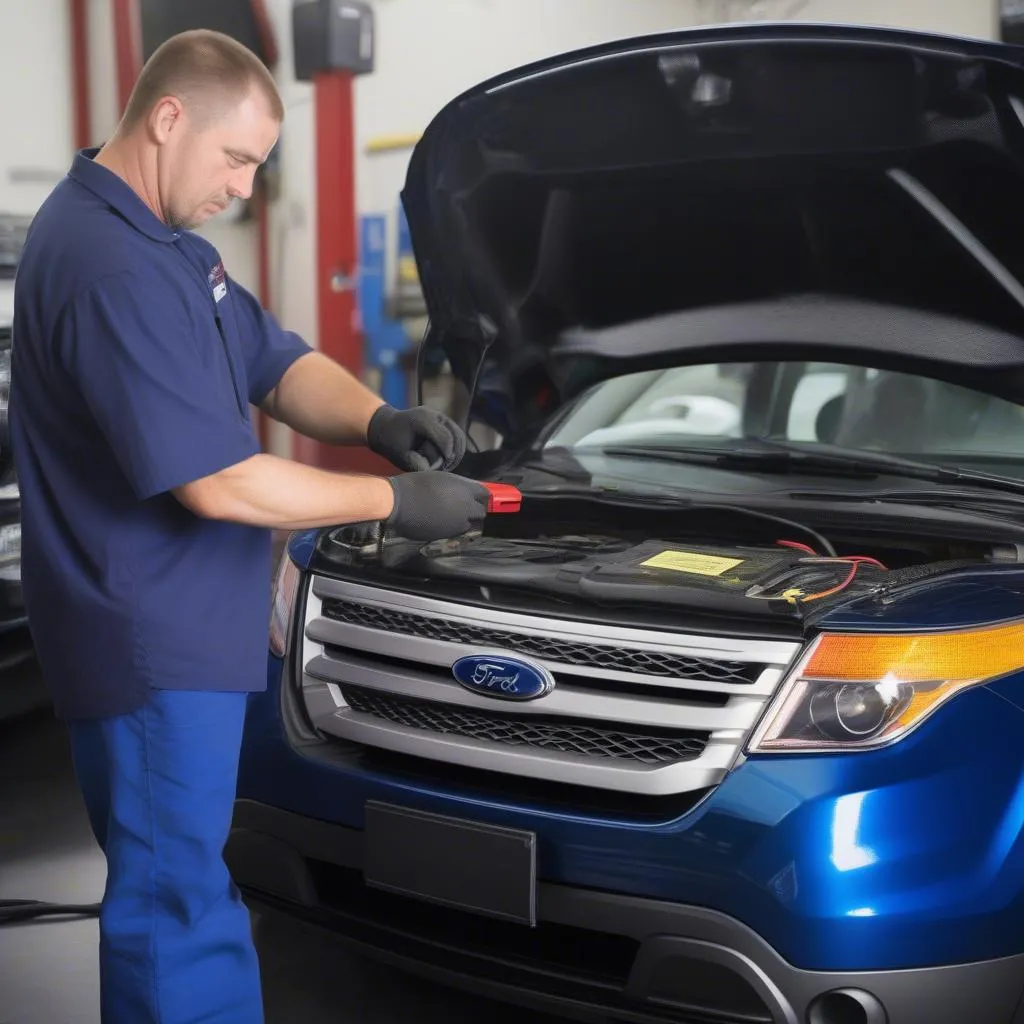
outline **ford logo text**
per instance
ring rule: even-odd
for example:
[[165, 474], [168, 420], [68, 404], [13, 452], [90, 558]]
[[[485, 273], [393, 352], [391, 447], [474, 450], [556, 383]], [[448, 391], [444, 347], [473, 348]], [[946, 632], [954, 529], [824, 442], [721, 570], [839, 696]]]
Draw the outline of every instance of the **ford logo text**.
[[544, 696], [554, 688], [554, 679], [546, 669], [516, 658], [490, 654], [469, 656], [459, 659], [452, 667], [453, 677], [466, 689], [484, 696], [516, 701], [528, 701]]

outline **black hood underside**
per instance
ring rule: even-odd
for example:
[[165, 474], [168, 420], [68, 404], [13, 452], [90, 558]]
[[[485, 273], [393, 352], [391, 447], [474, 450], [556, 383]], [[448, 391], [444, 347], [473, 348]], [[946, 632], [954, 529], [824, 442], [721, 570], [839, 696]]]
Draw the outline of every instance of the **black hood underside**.
[[[510, 438], [522, 437], [600, 372], [622, 372], [622, 360], [566, 366], [567, 353], [586, 361], [579, 339], [603, 337], [608, 329], [684, 311], [818, 295], [953, 317], [1010, 339], [1024, 334], [1024, 72], [1019, 49], [963, 40], [849, 27], [744, 26], [638, 39], [572, 54], [485, 83], [449, 104], [432, 123], [413, 155], [403, 195], [431, 320], [425, 349], [442, 351], [466, 387], [478, 380], [476, 414]], [[882, 348], [851, 345], [850, 361], [885, 367], [887, 354], [926, 373], [931, 352], [919, 336], [902, 345], [898, 337]], [[974, 385], [1024, 402], [1024, 383], [1017, 377], [1008, 395], [1004, 355], [997, 366], [975, 374]], [[697, 343], [675, 361], [689, 361], [708, 348]], [[763, 344], [757, 358], [778, 358], [771, 344]], [[959, 363], [973, 367], [970, 347], [964, 345]], [[949, 373], [948, 352], [936, 361]]]

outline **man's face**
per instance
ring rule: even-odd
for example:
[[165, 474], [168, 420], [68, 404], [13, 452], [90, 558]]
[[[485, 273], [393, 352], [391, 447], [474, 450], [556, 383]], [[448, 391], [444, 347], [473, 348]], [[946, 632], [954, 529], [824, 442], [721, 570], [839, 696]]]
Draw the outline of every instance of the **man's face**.
[[254, 90], [240, 104], [198, 124], [186, 114], [185, 122], [163, 148], [159, 187], [164, 219], [174, 228], [195, 229], [228, 207], [233, 199], [250, 197], [257, 168], [266, 160], [277, 140], [280, 127], [262, 94]]

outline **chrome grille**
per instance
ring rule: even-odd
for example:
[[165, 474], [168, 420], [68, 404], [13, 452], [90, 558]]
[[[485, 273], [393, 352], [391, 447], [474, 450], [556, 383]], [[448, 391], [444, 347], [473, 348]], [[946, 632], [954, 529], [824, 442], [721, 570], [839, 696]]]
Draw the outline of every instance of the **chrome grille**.
[[489, 714], [452, 705], [418, 700], [351, 687], [342, 686], [342, 698], [354, 711], [374, 716], [405, 727], [509, 745], [527, 746], [580, 756], [631, 760], [650, 765], [661, 765], [692, 760], [700, 756], [706, 744], [707, 735], [661, 735], [628, 732], [569, 721], [539, 721], [502, 714]]
[[[303, 699], [310, 721], [322, 734], [370, 748], [486, 772], [637, 795], [671, 796], [708, 790], [726, 777], [800, 647], [793, 641], [720, 637], [554, 618], [392, 591], [316, 575], [310, 582], [302, 641]], [[455, 662], [468, 655], [517, 656], [548, 670], [557, 684], [547, 695], [527, 702], [502, 701], [461, 687], [451, 673]]]
[[761, 666], [740, 662], [689, 657], [662, 651], [621, 649], [597, 644], [583, 644], [550, 637], [525, 635], [456, 621], [410, 614], [383, 607], [336, 600], [324, 602], [323, 613], [326, 618], [403, 635], [414, 636], [483, 648], [499, 649], [518, 654], [531, 655], [554, 662], [672, 678], [681, 677], [702, 681], [752, 684], [761, 670]]

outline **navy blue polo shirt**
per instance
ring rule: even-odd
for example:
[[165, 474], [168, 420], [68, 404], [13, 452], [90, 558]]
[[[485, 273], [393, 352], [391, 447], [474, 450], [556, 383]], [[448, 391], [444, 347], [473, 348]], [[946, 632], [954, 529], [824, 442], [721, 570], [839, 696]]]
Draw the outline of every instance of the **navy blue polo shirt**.
[[227, 275], [216, 249], [195, 234], [166, 226], [118, 176], [93, 161], [96, 150], [82, 152], [33, 220], [16, 277], [10, 412], [12, 451], [23, 497], [23, 584], [31, 631], [57, 712], [62, 718], [126, 714], [142, 705], [153, 688], [253, 692], [265, 688], [271, 568], [271, 534], [265, 529], [200, 519], [177, 501], [170, 490], [245, 460], [260, 451], [250, 414], [309, 347], [296, 335], [283, 331], [250, 294]]

